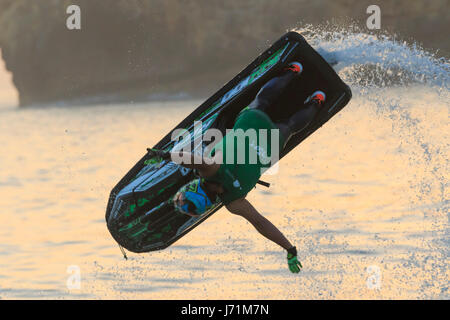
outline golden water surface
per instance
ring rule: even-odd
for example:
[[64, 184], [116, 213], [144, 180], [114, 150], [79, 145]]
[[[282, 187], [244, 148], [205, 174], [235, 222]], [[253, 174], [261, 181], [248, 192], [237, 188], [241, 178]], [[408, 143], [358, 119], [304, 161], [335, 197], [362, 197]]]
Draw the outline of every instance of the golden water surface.
[[[449, 298], [448, 216], [449, 212], [449, 103], [438, 91], [417, 86], [379, 89], [369, 93], [354, 91], [354, 98], [347, 107], [282, 160], [277, 174], [262, 177], [272, 185], [269, 189], [259, 186], [249, 195], [248, 199], [296, 245], [304, 268], [300, 274], [290, 274], [284, 251], [258, 234], [245, 220], [222, 209], [195, 230], [164, 251], [142, 254], [129, 254], [129, 260], [124, 260], [117, 245], [108, 233], [104, 219], [105, 208], [110, 190], [135, 162], [201, 101], [160, 102], [89, 106], [17, 108], [5, 106], [0, 109], [0, 299], [18, 298], [221, 299], [361, 299]], [[74, 265], [81, 274], [80, 288], [68, 287]]]

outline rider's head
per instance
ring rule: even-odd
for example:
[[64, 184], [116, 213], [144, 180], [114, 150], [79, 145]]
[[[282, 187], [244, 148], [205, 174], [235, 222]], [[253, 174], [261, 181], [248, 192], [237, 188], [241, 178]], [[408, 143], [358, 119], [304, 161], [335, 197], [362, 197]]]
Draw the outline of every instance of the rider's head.
[[174, 207], [178, 211], [185, 214], [193, 216], [200, 216], [213, 206], [214, 202], [210, 199], [205, 190], [203, 184], [203, 179], [199, 178], [194, 180], [193, 180], [180, 188], [173, 198]]

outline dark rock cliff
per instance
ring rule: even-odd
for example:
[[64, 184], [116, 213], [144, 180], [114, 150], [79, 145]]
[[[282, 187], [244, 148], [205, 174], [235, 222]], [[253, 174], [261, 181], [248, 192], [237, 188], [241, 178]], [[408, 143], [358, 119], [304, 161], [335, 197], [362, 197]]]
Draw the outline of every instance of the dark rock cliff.
[[[104, 0], [100, 1], [84, 0], [0, 0], [0, 45], [7, 68], [13, 73], [13, 81], [18, 90], [21, 105], [76, 99], [94, 96], [101, 96], [117, 100], [145, 99], [153, 93], [173, 93], [181, 91], [196, 94], [210, 93], [234, 75], [269, 44], [289, 29], [308, 23], [318, 24], [327, 21], [343, 21], [351, 19], [364, 26], [367, 15], [365, 11], [371, 1], [344, 0], [338, 1], [274, 0], [210, 0], [206, 1], [150, 0]], [[385, 1], [377, 1], [382, 10], [382, 28], [399, 33], [418, 40], [431, 49], [441, 48], [441, 55], [448, 55], [450, 44], [446, 35], [450, 19], [448, 14], [449, 0], [417, 1]], [[81, 7], [82, 30], [67, 30], [66, 25], [66, 7], [74, 3]]]

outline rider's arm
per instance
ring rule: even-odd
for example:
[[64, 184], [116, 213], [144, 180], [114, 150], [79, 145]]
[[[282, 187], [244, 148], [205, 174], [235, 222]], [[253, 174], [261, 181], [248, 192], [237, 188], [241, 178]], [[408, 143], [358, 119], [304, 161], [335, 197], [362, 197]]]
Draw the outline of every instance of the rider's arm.
[[283, 248], [287, 250], [293, 247], [293, 246], [275, 226], [267, 219], [258, 212], [252, 205], [249, 201], [244, 198], [240, 198], [225, 206], [231, 213], [239, 215], [246, 219], [255, 227], [258, 232], [268, 239], [278, 244]]

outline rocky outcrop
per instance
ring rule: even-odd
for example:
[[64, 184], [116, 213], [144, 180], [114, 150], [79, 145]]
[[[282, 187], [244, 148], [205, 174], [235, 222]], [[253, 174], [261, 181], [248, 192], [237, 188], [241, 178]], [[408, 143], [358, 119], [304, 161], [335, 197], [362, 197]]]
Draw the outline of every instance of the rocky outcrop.
[[[200, 94], [209, 93], [228, 80], [268, 45], [288, 29], [300, 26], [304, 23], [319, 23], [332, 19], [337, 21], [351, 18], [365, 26], [366, 10], [371, 1], [344, 0], [338, 1], [274, 0], [210, 0], [206, 1], [188, 0], [104, 0], [100, 1], [84, 0], [0, 0], [0, 45], [7, 68], [13, 73], [13, 81], [18, 90], [21, 105], [67, 100], [100, 95], [114, 99], [144, 99], [153, 93], [160, 92], [172, 93], [181, 91]], [[449, 0], [419, 1], [400, 0], [396, 1], [377, 1], [382, 9], [382, 27], [421, 41], [428, 47], [441, 49], [445, 56], [450, 50], [445, 31], [449, 25], [449, 16], [445, 14]], [[82, 30], [68, 30], [66, 26], [66, 9], [71, 3], [81, 6]]]

